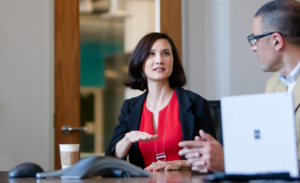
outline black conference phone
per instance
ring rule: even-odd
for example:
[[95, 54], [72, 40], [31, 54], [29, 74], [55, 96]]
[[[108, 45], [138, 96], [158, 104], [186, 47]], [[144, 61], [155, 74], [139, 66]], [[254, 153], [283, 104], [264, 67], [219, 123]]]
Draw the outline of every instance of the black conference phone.
[[65, 169], [49, 172], [37, 173], [36, 176], [38, 178], [57, 177], [61, 177], [63, 179], [80, 179], [98, 176], [109, 177], [147, 177], [153, 175], [136, 166], [121, 159], [111, 157], [107, 157], [95, 156], [93, 157], [89, 157], [82, 159], [70, 167]]

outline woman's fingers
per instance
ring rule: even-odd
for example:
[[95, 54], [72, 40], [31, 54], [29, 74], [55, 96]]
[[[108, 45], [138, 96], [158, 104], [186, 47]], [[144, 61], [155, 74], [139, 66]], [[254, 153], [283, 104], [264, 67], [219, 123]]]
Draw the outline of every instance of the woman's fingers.
[[163, 170], [167, 171], [174, 170], [178, 170], [180, 168], [180, 164], [175, 161], [158, 161], [155, 163], [153, 163], [144, 169], [147, 171], [156, 171]]
[[153, 135], [151, 135], [147, 133], [143, 132], [142, 136], [140, 140], [140, 141], [145, 142], [153, 141], [158, 139], [159, 136], [157, 134]]
[[169, 171], [171, 167], [171, 165], [169, 165], [165, 167], [165, 171]]
[[153, 169], [151, 168], [155, 166], [155, 163], [154, 163], [150, 165], [143, 170], [149, 171]]
[[159, 138], [158, 134], [155, 134], [153, 138], [153, 140], [157, 140]]
[[131, 143], [135, 143], [139, 141], [147, 142], [150, 141], [155, 140], [159, 137], [158, 136], [157, 134], [153, 135], [151, 135], [145, 132], [137, 131], [132, 131], [128, 133], [127, 136], [128, 138]]
[[146, 171], [159, 171], [161, 169], [165, 168], [165, 165], [156, 163], [154, 163], [145, 168]]
[[160, 170], [165, 168], [165, 165], [158, 165], [152, 169], [154, 170], [152, 171], [160, 171]]

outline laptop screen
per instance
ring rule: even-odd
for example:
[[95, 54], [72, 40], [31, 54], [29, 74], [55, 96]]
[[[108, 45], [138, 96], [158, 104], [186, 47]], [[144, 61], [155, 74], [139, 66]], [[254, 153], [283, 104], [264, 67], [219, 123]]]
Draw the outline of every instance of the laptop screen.
[[289, 172], [292, 177], [298, 177], [298, 162], [294, 110], [293, 99], [293, 95], [286, 92], [276, 93], [260, 94], [237, 96], [225, 97], [221, 99], [222, 123], [225, 169], [225, 174], [249, 174], [272, 173]]

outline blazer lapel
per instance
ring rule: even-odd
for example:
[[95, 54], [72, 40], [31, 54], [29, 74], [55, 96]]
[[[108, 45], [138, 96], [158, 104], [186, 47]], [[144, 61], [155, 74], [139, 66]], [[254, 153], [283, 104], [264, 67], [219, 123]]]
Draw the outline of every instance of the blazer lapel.
[[[298, 105], [299, 107], [300, 101], [300, 74], [297, 79], [296, 84], [293, 90], [294, 100], [294, 109], [296, 109]], [[274, 92], [282, 92], [287, 91], [287, 87], [283, 82], [282, 83], [278, 77], [277, 79], [276, 79], [278, 83], [274, 88]], [[299, 111], [299, 108], [298, 109]]]
[[[296, 84], [293, 90], [294, 98], [294, 107], [295, 109], [299, 106], [300, 102], [300, 74], [297, 79]], [[300, 106], [298, 109], [299, 112], [300, 108], [299, 110]]]
[[[129, 131], [139, 131], [140, 127], [141, 117], [142, 116], [143, 104], [148, 92], [146, 91], [141, 95], [133, 100], [132, 101], [130, 105], [130, 107], [131, 113], [126, 116], [125, 119], [127, 122], [129, 127]], [[134, 149], [138, 149], [138, 143], [134, 143], [133, 146], [136, 148]]]
[[193, 138], [194, 124], [194, 115], [192, 115], [189, 111], [190, 108], [192, 104], [184, 89], [177, 87], [175, 87], [175, 90], [177, 95], [179, 106], [179, 117], [182, 129], [182, 133], [183, 141], [187, 140], [191, 140]]
[[144, 92], [143, 94], [136, 98], [131, 101], [130, 107], [131, 113], [126, 116], [125, 119], [128, 123], [130, 128], [129, 131], [135, 130], [139, 130], [140, 126], [140, 122], [143, 108], [143, 104], [145, 99], [147, 95], [147, 92]]
[[276, 91], [274, 92], [282, 92], [287, 91], [287, 87], [284, 83], [280, 81], [278, 85], [276, 86], [274, 90]]

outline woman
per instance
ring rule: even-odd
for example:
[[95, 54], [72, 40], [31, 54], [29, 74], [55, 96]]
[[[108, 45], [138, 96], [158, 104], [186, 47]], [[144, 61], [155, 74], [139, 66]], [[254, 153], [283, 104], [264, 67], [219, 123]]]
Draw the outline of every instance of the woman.
[[177, 51], [173, 42], [166, 34], [158, 33], [150, 33], [141, 39], [132, 54], [129, 61], [128, 75], [128, 79], [125, 85], [133, 89], [146, 90], [142, 95], [124, 101], [119, 118], [119, 123], [116, 127], [111, 141], [105, 155], [126, 159], [128, 154], [130, 162], [147, 170], [175, 170], [187, 167], [190, 167], [184, 157], [178, 155], [179, 148], [178, 143], [183, 140], [193, 140], [201, 129], [215, 137], [216, 137], [208, 104], [206, 100], [200, 96], [190, 91], [185, 90], [182, 88], [186, 83], [186, 78]]

